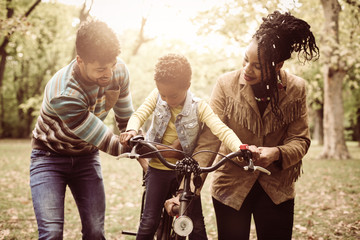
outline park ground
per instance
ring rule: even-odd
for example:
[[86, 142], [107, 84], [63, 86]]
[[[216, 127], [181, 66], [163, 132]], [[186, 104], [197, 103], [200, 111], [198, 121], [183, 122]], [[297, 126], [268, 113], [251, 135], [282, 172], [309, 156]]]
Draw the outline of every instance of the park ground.
[[[303, 173], [296, 186], [297, 194], [295, 201], [295, 216], [293, 234], [293, 240], [310, 240], [337, 239], [360, 240], [360, 149], [357, 143], [350, 141], [347, 145], [352, 158], [348, 160], [322, 159], [318, 157], [323, 148], [313, 143], [303, 161]], [[29, 185], [30, 141], [26, 139], [0, 139], [0, 240], [27, 239], [25, 240], [37, 239], [37, 228], [33, 210]], [[121, 234], [122, 231], [136, 231], [138, 225], [142, 191], [142, 172], [140, 166], [135, 160], [125, 159], [117, 160], [111, 156], [101, 153], [102, 159], [102, 168], [105, 186], [107, 207], [105, 229], [108, 240], [136, 239], [134, 237]], [[66, 191], [64, 239], [81, 239], [81, 226], [76, 207], [69, 190]], [[203, 189], [202, 195], [203, 207], [209, 240], [216, 239], [216, 229], [214, 212], [212, 208], [209, 186], [211, 179], [211, 173]], [[256, 239], [254, 226], [252, 226], [251, 239]]]

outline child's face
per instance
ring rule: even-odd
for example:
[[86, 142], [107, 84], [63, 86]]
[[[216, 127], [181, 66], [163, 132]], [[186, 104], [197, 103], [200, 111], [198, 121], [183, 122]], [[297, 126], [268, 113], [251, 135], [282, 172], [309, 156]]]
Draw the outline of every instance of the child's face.
[[186, 95], [188, 88], [184, 87], [185, 86], [180, 87], [176, 84], [169, 84], [158, 82], [156, 82], [157, 88], [163, 101], [166, 101], [168, 105], [172, 108], [179, 107], [177, 106], [183, 105], [184, 102], [186, 98]]

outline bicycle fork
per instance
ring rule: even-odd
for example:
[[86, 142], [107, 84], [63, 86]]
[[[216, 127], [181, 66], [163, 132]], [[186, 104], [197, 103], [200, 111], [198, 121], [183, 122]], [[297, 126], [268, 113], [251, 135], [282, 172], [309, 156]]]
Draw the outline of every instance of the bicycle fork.
[[193, 194], [190, 190], [191, 175], [191, 171], [187, 171], [185, 172], [184, 181], [184, 190], [180, 197], [179, 201], [180, 201], [179, 215], [180, 216], [175, 219], [173, 227], [176, 234], [182, 237], [186, 237], [187, 236], [192, 232], [193, 228], [193, 223], [191, 219], [187, 216], [185, 215], [188, 210], [190, 202], [193, 196]]

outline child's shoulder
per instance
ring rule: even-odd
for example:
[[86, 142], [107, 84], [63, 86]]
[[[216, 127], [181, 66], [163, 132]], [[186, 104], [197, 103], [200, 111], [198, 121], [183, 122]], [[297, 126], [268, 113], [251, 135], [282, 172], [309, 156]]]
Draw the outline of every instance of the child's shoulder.
[[188, 93], [190, 95], [193, 102], [198, 102], [202, 101], [202, 99], [198, 97], [192, 92], [189, 90]]

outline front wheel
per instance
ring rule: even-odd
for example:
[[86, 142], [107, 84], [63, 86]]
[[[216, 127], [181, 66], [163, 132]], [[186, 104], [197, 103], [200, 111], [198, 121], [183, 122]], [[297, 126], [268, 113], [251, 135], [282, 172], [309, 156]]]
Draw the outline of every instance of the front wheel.
[[171, 236], [174, 235], [172, 229], [173, 217], [169, 216], [165, 210], [163, 209], [162, 215], [161, 218], [156, 234], [156, 239], [159, 240], [175, 240], [175, 236]]
[[186, 237], [187, 236], [192, 232], [193, 228], [193, 223], [191, 219], [187, 216], [183, 215], [175, 219], [173, 226], [175, 233], [179, 235], [180, 236]]
[[[177, 221], [180, 218], [182, 220], [184, 216], [178, 218], [172, 217], [163, 209], [163, 211], [159, 226], [156, 233], [156, 240], [184, 240], [187, 238], [180, 235], [176, 234], [175, 230], [174, 232], [175, 225], [180, 223], [179, 228], [180, 229], [184, 229], [184, 221]], [[187, 221], [186, 225], [187, 226], [189, 226]], [[185, 230], [189, 228], [185, 227]], [[192, 225], [192, 221], [190, 219], [191, 223]], [[174, 223], [174, 228], [173, 229], [173, 225]], [[175, 223], [176, 221], [179, 223]]]

